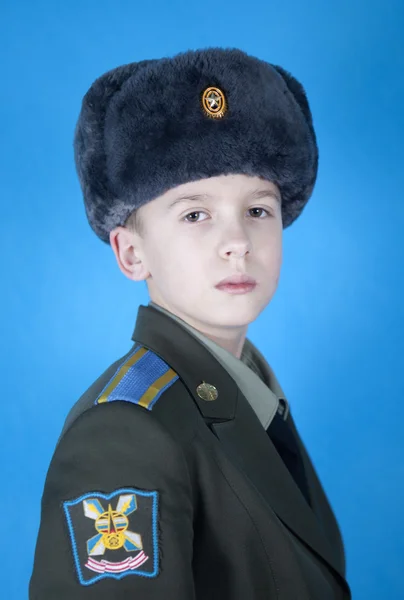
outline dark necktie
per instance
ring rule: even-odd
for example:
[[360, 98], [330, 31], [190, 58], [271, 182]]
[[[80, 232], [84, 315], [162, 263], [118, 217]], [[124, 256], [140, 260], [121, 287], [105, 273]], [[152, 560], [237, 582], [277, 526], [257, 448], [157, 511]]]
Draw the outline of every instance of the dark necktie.
[[276, 415], [268, 427], [267, 432], [277, 451], [281, 457], [293, 478], [311, 507], [311, 503], [303, 463], [297, 444], [288, 422], [288, 418], [284, 419], [282, 409], [277, 411]]

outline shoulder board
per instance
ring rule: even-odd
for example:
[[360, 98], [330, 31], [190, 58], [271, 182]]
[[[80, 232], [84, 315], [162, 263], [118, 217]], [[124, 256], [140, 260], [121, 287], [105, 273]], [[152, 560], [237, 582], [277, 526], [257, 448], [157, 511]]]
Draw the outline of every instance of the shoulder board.
[[177, 373], [171, 369], [168, 364], [152, 351], [138, 344], [134, 350], [120, 366], [95, 401], [95, 404], [117, 401], [125, 401], [137, 404], [151, 411], [164, 391], [174, 384], [179, 377]]

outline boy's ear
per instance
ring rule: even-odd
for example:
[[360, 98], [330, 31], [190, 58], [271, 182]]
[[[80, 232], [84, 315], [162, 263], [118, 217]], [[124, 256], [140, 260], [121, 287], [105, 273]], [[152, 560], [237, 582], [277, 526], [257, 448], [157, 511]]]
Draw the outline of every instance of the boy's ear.
[[118, 266], [123, 274], [128, 278], [135, 281], [141, 281], [146, 279], [150, 274], [146, 267], [143, 253], [141, 248], [140, 239], [137, 235], [125, 227], [119, 226], [112, 230], [109, 235], [110, 244], [115, 256]]

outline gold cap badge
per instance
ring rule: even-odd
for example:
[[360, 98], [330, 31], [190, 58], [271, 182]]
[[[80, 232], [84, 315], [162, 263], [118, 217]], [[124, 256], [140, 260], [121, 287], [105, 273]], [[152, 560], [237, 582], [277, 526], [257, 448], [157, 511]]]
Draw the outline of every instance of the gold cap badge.
[[198, 386], [196, 390], [199, 397], [203, 400], [208, 401], [212, 401], [216, 400], [218, 396], [218, 392], [216, 387], [208, 383], [204, 382], [199, 385]]
[[222, 118], [227, 111], [227, 105], [226, 98], [223, 92], [219, 88], [213, 87], [208, 87], [204, 92], [202, 98], [202, 106], [204, 111], [206, 115], [212, 118]]

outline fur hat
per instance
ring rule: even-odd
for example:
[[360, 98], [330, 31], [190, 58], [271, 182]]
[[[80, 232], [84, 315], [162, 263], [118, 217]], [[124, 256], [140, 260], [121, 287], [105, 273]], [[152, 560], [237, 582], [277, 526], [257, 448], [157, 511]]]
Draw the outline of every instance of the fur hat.
[[182, 53], [172, 58], [146, 60], [117, 67], [97, 78], [84, 97], [74, 136], [74, 156], [88, 220], [95, 233], [108, 244], [111, 229], [123, 224], [134, 210], [174, 187], [188, 182], [225, 174], [243, 174], [262, 177], [277, 184], [281, 192], [283, 227], [289, 226], [300, 214], [311, 195], [317, 175], [318, 151], [309, 105], [302, 85], [284, 69], [250, 56], [237, 49], [213, 48]]

